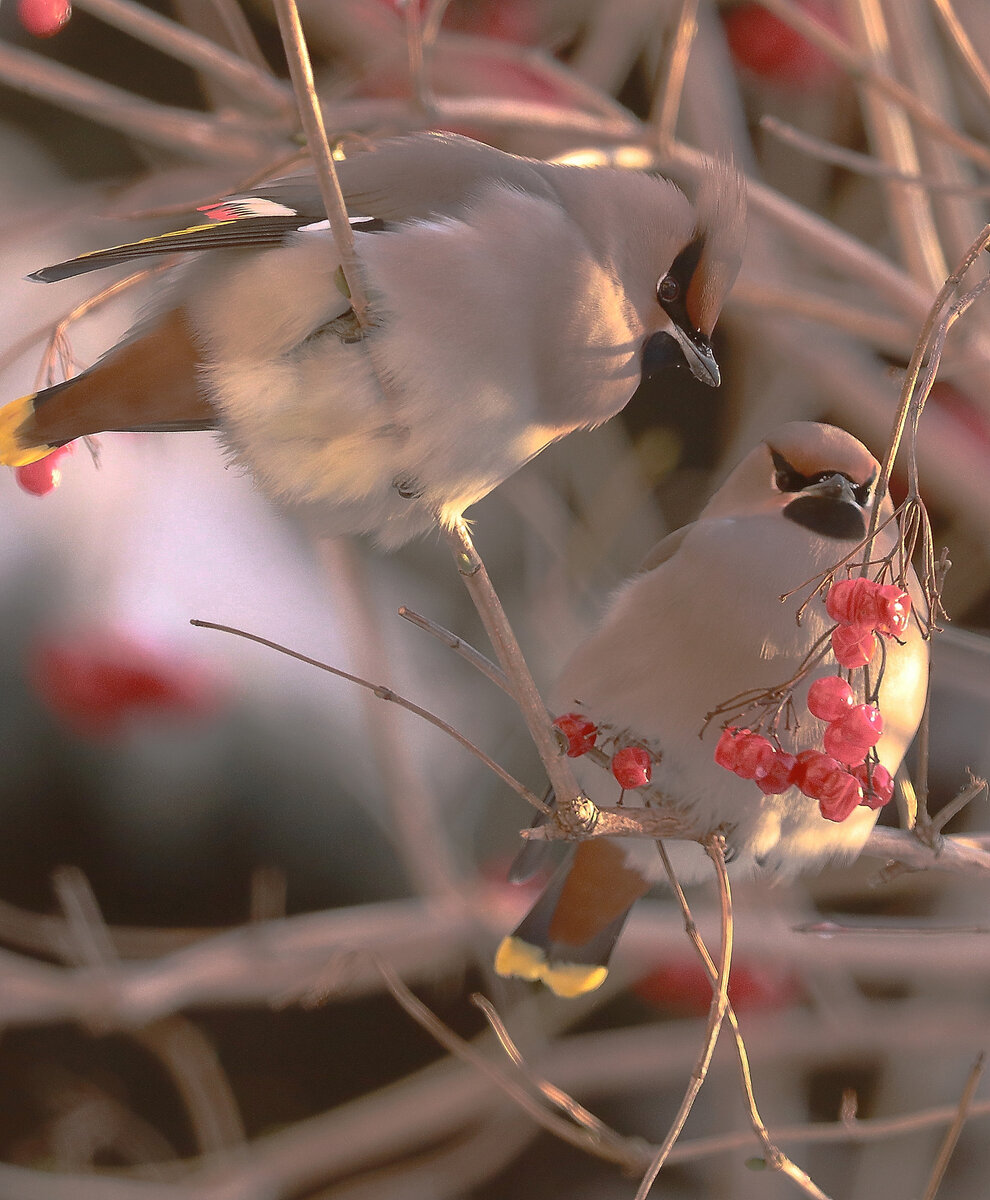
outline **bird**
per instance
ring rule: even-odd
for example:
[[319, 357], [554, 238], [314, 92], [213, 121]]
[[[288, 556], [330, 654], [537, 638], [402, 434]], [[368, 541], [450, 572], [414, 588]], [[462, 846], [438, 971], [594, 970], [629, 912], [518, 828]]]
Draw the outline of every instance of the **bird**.
[[[772, 431], [733, 471], [692, 523], [670, 534], [649, 553], [642, 569], [618, 589], [596, 630], [574, 650], [551, 696], [551, 711], [579, 714], [597, 729], [600, 754], [574, 758], [579, 785], [600, 806], [659, 803], [686, 816], [699, 832], [725, 830], [730, 874], [751, 878], [784, 879], [858, 855], [878, 814], [861, 804], [844, 820], [826, 820], [816, 802], [793, 785], [772, 796], [715, 762], [714, 749], [723, 733], [709, 714], [732, 712], [732, 700], [790, 682], [834, 624], [820, 595], [812, 595], [798, 622], [797, 611], [803, 598], [865, 539], [879, 468], [876, 459], [858, 439], [834, 426], [798, 420]], [[500, 942], [494, 962], [498, 975], [541, 981], [559, 995], [571, 997], [592, 991], [606, 980], [610, 955], [633, 903], [665, 875], [657, 850], [649, 839], [596, 838], [576, 843], [515, 931]], [[893, 776], [919, 724], [927, 697], [928, 665], [924, 597], [912, 570], [907, 585], [915, 616], [898, 640], [883, 638], [885, 658], [878, 702], [885, 724], [877, 749], [879, 761]], [[806, 710], [811, 682], [838, 670], [829, 653], [793, 690], [793, 720], [777, 730], [781, 750], [795, 754], [822, 746], [823, 724]], [[608, 750], [627, 745], [646, 751], [653, 767], [649, 787], [623, 793], [609, 768]], [[711, 866], [698, 843], [679, 841], [666, 844], [680, 882], [693, 884], [711, 876]], [[872, 560], [891, 553], [897, 538], [890, 498], [884, 495]], [[547, 842], [529, 841], [510, 875], [517, 883], [534, 872]], [[849, 672], [857, 700], [865, 699], [864, 671]]]
[[80, 436], [107, 430], [156, 431], [219, 429], [228, 452], [269, 496], [312, 518], [322, 534], [371, 534], [383, 548], [392, 549], [441, 521], [446, 526], [548, 445], [576, 430], [593, 428], [620, 412], [641, 382], [665, 365], [687, 365], [696, 378], [713, 387], [721, 382], [710, 336], [739, 266], [745, 234], [744, 184], [731, 162], [713, 165], [700, 181], [694, 203], [664, 177], [605, 167], [572, 166], [518, 157], [460, 135], [427, 132], [387, 139], [336, 164], [374, 321], [360, 337], [314, 174], [291, 176], [203, 207], [204, 218], [187, 228], [91, 253], [34, 272], [29, 278], [47, 283], [165, 253], [198, 252], [170, 272], [148, 315], [86, 372], [0, 408], [0, 463], [21, 466]]

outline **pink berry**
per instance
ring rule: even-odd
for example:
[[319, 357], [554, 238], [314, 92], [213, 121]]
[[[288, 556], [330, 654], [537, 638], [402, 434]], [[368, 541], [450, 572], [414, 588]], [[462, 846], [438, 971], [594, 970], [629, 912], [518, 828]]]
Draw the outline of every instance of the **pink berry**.
[[19, 486], [28, 493], [39, 496], [49, 494], [61, 484], [62, 470], [59, 464], [61, 459], [72, 451], [72, 445], [68, 444], [29, 464], [15, 468], [15, 478]]
[[849, 766], [863, 763], [869, 748], [858, 741], [847, 738], [841, 726], [841, 722], [833, 722], [826, 728], [823, 738], [824, 751], [842, 764]]
[[715, 762], [743, 779], [756, 780], [763, 778], [771, 769], [775, 753], [773, 746], [768, 739], [748, 729], [738, 729], [729, 726], [723, 733], [715, 750]]
[[646, 786], [650, 782], [652, 775], [652, 767], [651, 756], [644, 748], [633, 746], [627, 746], [617, 751], [611, 762], [612, 773], [623, 789], [634, 789]]
[[896, 637], [905, 635], [908, 627], [911, 608], [910, 596], [902, 589], [895, 585], [884, 585], [879, 588], [877, 597], [878, 609], [878, 620], [875, 627], [880, 633]]
[[854, 703], [854, 693], [848, 682], [836, 675], [829, 675], [814, 681], [809, 689], [807, 700], [808, 708], [814, 716], [827, 721], [834, 721], [847, 713]]
[[797, 762], [797, 756], [778, 750], [768, 771], [760, 778], [756, 780], [757, 785], [765, 795], [778, 795], [786, 791], [792, 784], [792, 773]]
[[568, 757], [579, 757], [585, 754], [594, 747], [597, 738], [598, 730], [596, 725], [581, 713], [568, 713], [560, 716], [553, 721], [553, 726], [560, 731], [566, 741], [566, 753]]
[[18, 0], [17, 12], [22, 26], [31, 34], [38, 37], [51, 37], [58, 33], [71, 17], [71, 0]]
[[865, 666], [871, 661], [876, 649], [876, 638], [871, 628], [860, 626], [851, 626], [839, 624], [832, 632], [831, 639], [834, 656], [840, 665], [848, 669], [854, 669]]
[[865, 762], [854, 768], [851, 773], [861, 783], [864, 794], [863, 805], [875, 810], [883, 807], [892, 799], [894, 788], [894, 781], [887, 768], [877, 762]]
[[791, 773], [792, 782], [807, 796], [814, 799], [819, 799], [823, 789], [834, 774], [842, 769], [838, 761], [829, 755], [817, 750], [807, 750], [798, 753], [796, 763]]
[[883, 717], [878, 708], [869, 704], [861, 704], [854, 707], [832, 726], [839, 730], [845, 739], [869, 749], [879, 741], [884, 729]]
[[864, 795], [863, 789], [858, 779], [846, 771], [839, 769], [823, 782], [819, 790], [819, 811], [825, 819], [836, 822], [844, 821], [862, 803]]

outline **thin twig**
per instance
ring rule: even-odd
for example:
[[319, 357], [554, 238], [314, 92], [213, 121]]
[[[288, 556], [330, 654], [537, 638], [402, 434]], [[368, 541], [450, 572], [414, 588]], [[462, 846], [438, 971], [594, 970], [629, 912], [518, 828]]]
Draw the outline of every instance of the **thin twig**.
[[[810, 1196], [822, 1200], [823, 1194], [806, 1173], [789, 1159], [772, 1140], [758, 1108], [753, 1084], [748, 1052], [732, 1004], [727, 1001], [726, 1016], [733, 1034], [743, 1091], [751, 1126], [762, 1146], [766, 1165], [789, 1176]], [[695, 949], [713, 986], [717, 985], [719, 978], [718, 969], [698, 931], [685, 894], [677, 877], [663, 841], [658, 839], [656, 843], [668, 881], [674, 892], [683, 916], [685, 930]]]
[[990, 147], [959, 132], [924, 104], [910, 89], [891, 77], [873, 69], [866, 58], [857, 52], [820, 20], [790, 0], [759, 0], [760, 4], [800, 33], [857, 79], [896, 102], [920, 124], [961, 153], [984, 166], [990, 168]]
[[982, 92], [984, 101], [990, 104], [990, 73], [980, 57], [966, 31], [959, 20], [952, 6], [951, 0], [931, 0], [954, 47], [970, 73], [978, 89]]
[[545, 814], [551, 813], [548, 806], [539, 798], [452, 726], [434, 714], [403, 697], [385, 685], [375, 684], [358, 676], [317, 660], [264, 637], [227, 625], [193, 618], [189, 623], [195, 627], [211, 629], [233, 635], [269, 648], [373, 692], [376, 697], [384, 701], [393, 702], [413, 713], [442, 731], [472, 753], [505, 783], [530, 804]]
[[488, 999], [479, 994], [473, 994], [470, 1001], [484, 1014], [499, 1042], [514, 1065], [530, 1086], [552, 1104], [560, 1109], [577, 1125], [585, 1129], [597, 1140], [608, 1142], [620, 1151], [628, 1147], [628, 1139], [624, 1138], [561, 1089], [538, 1075], [526, 1062], [494, 1006]]
[[587, 798], [582, 796], [569, 765], [551, 731], [549, 716], [482, 560], [473, 543], [464, 520], [459, 517], [451, 526], [440, 528], [454, 556], [458, 570], [479, 615], [501, 666], [512, 687], [512, 691], [557, 797], [557, 815], [566, 817], [566, 810], [585, 803]]
[[717, 985], [713, 992], [706, 1025], [704, 1042], [683, 1100], [663, 1142], [643, 1178], [636, 1193], [635, 1200], [645, 1200], [677, 1140], [704, 1082], [728, 1005], [728, 987], [732, 952], [733, 926], [730, 887], [725, 865], [724, 840], [721, 835], [710, 835], [705, 842], [705, 848], [714, 865], [719, 887], [721, 915], [721, 944], [717, 975]]
[[250, 106], [259, 107], [277, 116], [286, 117], [292, 110], [292, 100], [284, 86], [268, 71], [183, 26], [145, 7], [116, 0], [75, 0], [75, 7], [83, 10], [201, 73], [215, 77]]
[[697, 32], [697, 16], [698, 0], [682, 0], [680, 12], [671, 48], [663, 86], [654, 97], [647, 123], [655, 125], [657, 142], [661, 155], [666, 155], [674, 138], [691, 48]]
[[872, 155], [842, 147], [799, 129], [775, 116], [765, 114], [759, 119], [760, 128], [782, 142], [817, 160], [840, 166], [852, 172], [874, 178], [916, 185], [932, 193], [978, 197], [990, 196], [990, 184], [978, 184], [963, 182], [948, 182], [932, 175], [907, 172], [879, 161]]
[[934, 1200], [968, 1116], [976, 1090], [983, 1072], [985, 1063], [985, 1052], [981, 1052], [971, 1069], [962, 1093], [954, 1121], [946, 1133], [935, 1162], [932, 1173], [925, 1191], [922, 1200]]
[[372, 324], [368, 301], [345, 202], [328, 142], [320, 102], [316, 93], [312, 67], [295, 0], [273, 0], [295, 92], [300, 117], [314, 165], [316, 181], [324, 204], [354, 315], [365, 332]]
[[601, 1139], [599, 1135], [550, 1111], [530, 1094], [522, 1084], [473, 1045], [456, 1034], [413, 994], [394, 970], [383, 960], [373, 955], [375, 964], [388, 990], [404, 1011], [453, 1055], [480, 1071], [538, 1123], [542, 1127], [572, 1145], [627, 1168], [638, 1168], [644, 1159], [641, 1143], [634, 1139], [624, 1139], [617, 1135], [610, 1139]]
[[474, 647], [439, 624], [405, 606], [398, 608], [398, 615], [434, 637], [456, 653], [507, 694], [511, 696], [512, 692], [504, 672], [494, 663]]

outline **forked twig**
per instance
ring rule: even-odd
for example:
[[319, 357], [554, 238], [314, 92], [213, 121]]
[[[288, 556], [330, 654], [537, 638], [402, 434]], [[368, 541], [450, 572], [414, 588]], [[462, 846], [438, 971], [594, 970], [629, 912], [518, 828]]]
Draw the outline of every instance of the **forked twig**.
[[[763, 1148], [764, 1160], [769, 1167], [789, 1176], [809, 1195], [821, 1200], [824, 1195], [813, 1182], [772, 1140], [757, 1106], [748, 1055], [735, 1012], [731, 1004], [727, 999], [725, 1014], [733, 1034], [743, 1090], [751, 1125]], [[718, 969], [698, 930], [685, 895], [662, 840], [658, 839], [657, 846], [668, 880], [683, 914], [685, 930], [712, 984], [717, 985], [719, 981]]]
[[705, 839], [704, 847], [714, 865], [719, 887], [721, 919], [721, 943], [716, 985], [707, 1017], [704, 1043], [679, 1110], [663, 1142], [644, 1176], [636, 1193], [635, 1200], [645, 1200], [680, 1134], [704, 1082], [728, 1005], [728, 986], [732, 952], [733, 926], [730, 885], [726, 869], [723, 836], [714, 834]]
[[640, 1169], [644, 1158], [642, 1146], [638, 1139], [625, 1139], [613, 1132], [611, 1138], [602, 1138], [599, 1129], [592, 1131], [551, 1111], [531, 1094], [524, 1085], [472, 1044], [455, 1033], [414, 994], [389, 964], [373, 954], [372, 959], [388, 990], [403, 1010], [452, 1054], [480, 1071], [527, 1113], [542, 1127], [568, 1143], [626, 1168]]
[[473, 646], [437, 623], [405, 606], [401, 606], [397, 611], [399, 616], [430, 634], [456, 653], [507, 694], [512, 696], [512, 691], [504, 672]]

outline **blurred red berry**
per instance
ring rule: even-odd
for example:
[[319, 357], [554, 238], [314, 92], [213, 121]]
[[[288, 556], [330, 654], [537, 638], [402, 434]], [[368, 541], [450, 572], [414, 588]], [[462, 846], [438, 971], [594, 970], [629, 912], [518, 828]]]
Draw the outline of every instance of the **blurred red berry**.
[[796, 756], [777, 749], [769, 770], [761, 777], [756, 779], [757, 785], [765, 795], [780, 795], [793, 784], [792, 774], [797, 762]]
[[838, 663], [848, 669], [855, 669], [864, 666], [871, 661], [876, 649], [876, 637], [871, 628], [861, 626], [840, 624], [833, 631], [831, 637], [833, 653]]
[[581, 713], [567, 713], [556, 718], [552, 724], [561, 733], [566, 744], [566, 753], [568, 757], [581, 757], [594, 747], [598, 732], [597, 726]]
[[714, 755], [716, 763], [744, 779], [755, 780], [763, 778], [772, 768], [775, 751], [769, 740], [751, 730], [728, 727], [723, 733], [716, 747]]
[[51, 37], [58, 33], [71, 17], [72, 8], [70, 0], [18, 0], [17, 11], [20, 22], [26, 31], [37, 37]]
[[629, 746], [618, 750], [611, 760], [611, 769], [615, 778], [624, 789], [634, 789], [646, 786], [652, 778], [652, 766], [651, 757], [647, 751], [641, 747]]
[[861, 804], [864, 798], [863, 789], [858, 779], [848, 772], [838, 769], [820, 783], [818, 791], [819, 811], [824, 818], [836, 822], [843, 822]]
[[863, 763], [869, 748], [860, 741], [847, 737], [840, 722], [832, 722], [826, 729], [823, 736], [824, 751], [845, 766], [851, 766]]
[[40, 641], [28, 654], [27, 672], [38, 696], [65, 725], [81, 736], [104, 737], [116, 735], [134, 717], [154, 714], [199, 717], [215, 707], [216, 697], [214, 684], [204, 671], [188, 663], [176, 661], [170, 654], [138, 643], [119, 633], [102, 631], [95, 634], [78, 634], [72, 637], [53, 637]]
[[[634, 984], [632, 989], [642, 1001], [661, 1010], [687, 1016], [701, 1016], [708, 1012], [712, 997], [712, 985], [702, 965], [693, 958], [662, 963]], [[800, 994], [794, 977], [771, 966], [755, 963], [738, 962], [732, 965], [729, 982], [729, 1000], [737, 1012], [777, 1011], [793, 1004]]]
[[15, 479], [19, 486], [28, 493], [39, 496], [49, 494], [60, 485], [63, 473], [59, 464], [61, 459], [72, 452], [72, 443], [54, 450], [49, 454], [29, 464], [15, 468]]
[[[837, 76], [837, 69], [827, 55], [802, 35], [757, 3], [742, 3], [725, 10], [722, 19], [730, 52], [737, 64], [769, 82], [804, 89], [817, 86]], [[835, 6], [827, 0], [799, 0], [799, 6], [835, 29], [837, 22]]]
[[836, 675], [830, 675], [815, 680], [809, 689], [807, 700], [807, 707], [813, 715], [823, 720], [834, 721], [846, 713], [854, 705], [854, 693], [848, 682]]

